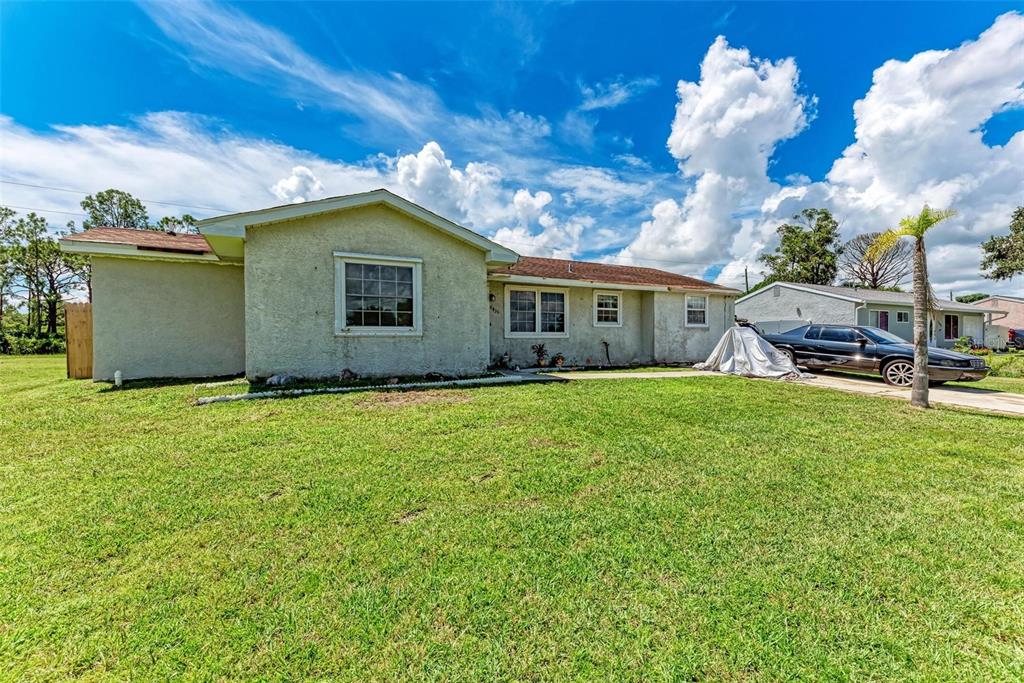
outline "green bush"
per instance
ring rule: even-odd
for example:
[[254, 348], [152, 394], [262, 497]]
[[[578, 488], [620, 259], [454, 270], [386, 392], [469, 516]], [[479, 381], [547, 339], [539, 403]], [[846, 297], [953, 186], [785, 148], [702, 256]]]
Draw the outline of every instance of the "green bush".
[[1018, 353], [1011, 353], [1007, 354], [990, 354], [985, 357], [986, 363], [992, 368], [991, 375], [997, 377], [1024, 378], [1024, 354]]
[[66, 349], [65, 340], [59, 336], [30, 337], [5, 334], [7, 344], [0, 344], [0, 347], [6, 347], [12, 355], [50, 354], [64, 353]]

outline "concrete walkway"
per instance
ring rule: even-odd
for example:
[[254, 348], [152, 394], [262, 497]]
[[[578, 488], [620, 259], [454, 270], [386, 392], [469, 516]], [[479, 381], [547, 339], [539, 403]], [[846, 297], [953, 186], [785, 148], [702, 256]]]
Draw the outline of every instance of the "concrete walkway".
[[[929, 399], [931, 403], [1019, 416], [1024, 417], [1024, 395], [997, 391], [978, 389], [965, 386], [947, 386], [930, 388]], [[815, 375], [813, 379], [790, 382], [796, 384], [909, 401], [911, 390], [893, 387], [886, 384], [879, 378], [828, 373]], [[646, 372], [597, 371], [552, 373], [548, 376], [568, 380], [633, 379], [663, 379], [722, 375], [715, 372], [705, 371], [681, 370], [680, 371]]]

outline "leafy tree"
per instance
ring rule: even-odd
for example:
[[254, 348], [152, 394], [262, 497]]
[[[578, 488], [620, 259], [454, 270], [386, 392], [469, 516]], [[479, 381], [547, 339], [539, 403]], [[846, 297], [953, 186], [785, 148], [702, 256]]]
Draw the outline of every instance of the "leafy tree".
[[[76, 257], [62, 252], [55, 235], [50, 233], [46, 219], [33, 213], [18, 218], [14, 211], [0, 206], [0, 307], [0, 351], [10, 352], [12, 339], [19, 342], [18, 347], [24, 349], [53, 350], [60, 326], [61, 302], [64, 296], [80, 284], [81, 279], [73, 264]], [[17, 313], [17, 309], [2, 304], [9, 298], [22, 300], [26, 306], [23, 325], [19, 320], [15, 338], [10, 337], [7, 322], [11, 312]], [[36, 339], [39, 343], [22, 343], [29, 339]]]
[[168, 232], [183, 233], [197, 233], [196, 222], [195, 218], [189, 214], [184, 214], [179, 217], [167, 216], [161, 218], [157, 225], [157, 228]]
[[787, 281], [801, 283], [829, 285], [836, 279], [838, 257], [843, 251], [839, 235], [838, 223], [827, 209], [808, 208], [793, 217], [794, 222], [781, 225], [777, 230], [781, 241], [773, 254], [762, 255], [760, 260], [770, 268], [762, 285], [776, 281]]
[[115, 189], [108, 189], [85, 197], [80, 204], [87, 217], [83, 222], [83, 228], [87, 229], [97, 227], [113, 227], [143, 229], [151, 229], [148, 214], [143, 203], [129, 193]]
[[5, 314], [7, 307], [8, 298], [13, 295], [16, 272], [15, 253], [13, 247], [13, 235], [12, 231], [16, 212], [6, 207], [0, 207], [0, 353], [10, 353], [10, 347], [5, 332]]
[[899, 241], [890, 249], [876, 256], [870, 248], [882, 233], [874, 232], [856, 236], [844, 245], [839, 264], [840, 271], [846, 276], [846, 284], [875, 289], [884, 289], [896, 287], [912, 272], [911, 256], [912, 248], [908, 242]]
[[993, 236], [981, 245], [984, 256], [981, 265], [984, 277], [996, 280], [1010, 279], [1015, 275], [1024, 274], [1024, 206], [1018, 206], [1013, 213], [1009, 228], [1010, 232], [1005, 236]]
[[875, 258], [894, 248], [903, 237], [913, 238], [913, 278], [914, 312], [913, 332], [914, 344], [914, 368], [912, 385], [911, 404], [916, 407], [929, 408], [928, 395], [928, 342], [927, 327], [928, 313], [932, 306], [933, 297], [928, 279], [926, 254], [924, 238], [928, 230], [940, 222], [957, 214], [952, 210], [934, 210], [925, 205], [919, 215], [905, 217], [900, 221], [898, 229], [891, 229], [878, 236], [870, 251]]
[[964, 303], [973, 303], [981, 300], [988, 297], [989, 295], [985, 293], [972, 293], [964, 295], [956, 296], [955, 298], [957, 302]]

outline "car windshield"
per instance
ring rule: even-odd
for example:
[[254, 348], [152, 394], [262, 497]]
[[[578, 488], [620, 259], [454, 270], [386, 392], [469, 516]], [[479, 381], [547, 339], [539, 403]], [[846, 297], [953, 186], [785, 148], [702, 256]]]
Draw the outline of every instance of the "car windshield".
[[908, 343], [904, 339], [888, 331], [873, 327], [860, 327], [859, 330], [872, 341], [876, 343], [895, 343], [899, 344]]

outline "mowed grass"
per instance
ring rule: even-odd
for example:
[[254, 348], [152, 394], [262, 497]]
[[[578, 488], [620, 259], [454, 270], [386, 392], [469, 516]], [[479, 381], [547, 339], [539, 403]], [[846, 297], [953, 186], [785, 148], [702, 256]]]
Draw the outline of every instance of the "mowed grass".
[[110, 391], [89, 382], [64, 380], [62, 358], [0, 358], [0, 677], [7, 679], [303, 679], [393, 680], [574, 679], [691, 680], [845, 679], [1020, 680], [1024, 675], [1024, 420], [949, 410], [913, 411], [905, 403], [788, 384], [708, 377], [544, 384], [414, 393], [340, 395], [189, 407], [190, 385]]

